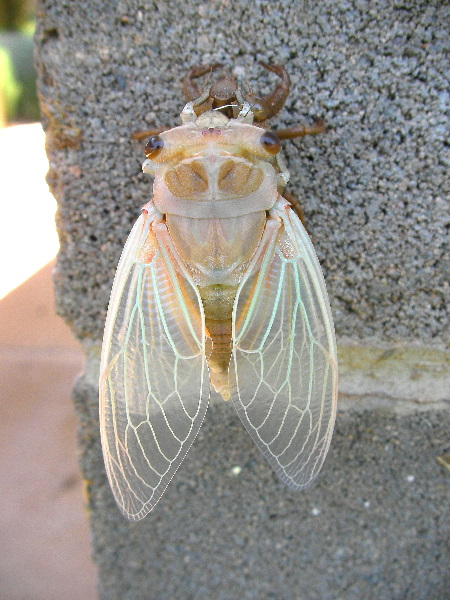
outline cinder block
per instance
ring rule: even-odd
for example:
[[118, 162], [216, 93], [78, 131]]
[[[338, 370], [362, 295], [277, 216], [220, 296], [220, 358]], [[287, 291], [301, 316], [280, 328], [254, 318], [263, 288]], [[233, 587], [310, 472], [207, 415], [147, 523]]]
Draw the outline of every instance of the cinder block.
[[[446, 469], [437, 459], [448, 451], [448, 364], [443, 345], [449, 341], [448, 289], [448, 138], [449, 6], [440, 2], [382, 0], [378, 2], [209, 2], [80, 2], [75, 5], [50, 0], [38, 4], [36, 64], [50, 166], [48, 181], [59, 203], [58, 222], [61, 244], [55, 280], [58, 310], [84, 345], [88, 358], [86, 373], [73, 392], [80, 421], [80, 463], [87, 485], [95, 558], [99, 566], [101, 597], [105, 600], [209, 599], [310, 600], [444, 599], [449, 572], [444, 547], [449, 534], [444, 483]], [[214, 396], [200, 435], [158, 506], [143, 522], [129, 523], [119, 513], [107, 484], [99, 445], [97, 395], [98, 355], [111, 285], [123, 243], [143, 204], [151, 198], [151, 180], [141, 172], [144, 144], [130, 140], [132, 130], [175, 125], [184, 103], [179, 82], [192, 64], [217, 62], [244, 67], [253, 91], [267, 92], [275, 81], [257, 65], [257, 60], [284, 65], [292, 78], [292, 92], [273, 128], [324, 118], [329, 128], [326, 134], [283, 143], [291, 178], [289, 189], [298, 196], [327, 282], [342, 358], [342, 405], [330, 453], [320, 479], [306, 492], [291, 493], [278, 482], [234, 414], [233, 407]]]

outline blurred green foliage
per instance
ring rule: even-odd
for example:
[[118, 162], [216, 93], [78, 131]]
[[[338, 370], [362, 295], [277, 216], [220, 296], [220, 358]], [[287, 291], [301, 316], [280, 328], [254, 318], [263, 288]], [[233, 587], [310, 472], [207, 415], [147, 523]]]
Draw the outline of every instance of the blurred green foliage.
[[17, 106], [21, 91], [21, 87], [14, 75], [13, 67], [11, 63], [10, 55], [5, 49], [0, 46], [0, 125], [3, 125], [12, 119], [17, 112]]
[[22, 31], [27, 28], [28, 23], [34, 19], [36, 4], [35, 0], [2, 0], [0, 3], [0, 30], [15, 31]]
[[37, 121], [40, 117], [39, 107], [36, 92], [36, 74], [33, 62], [33, 44], [35, 0], [1, 0], [0, 5], [0, 126], [10, 123]]

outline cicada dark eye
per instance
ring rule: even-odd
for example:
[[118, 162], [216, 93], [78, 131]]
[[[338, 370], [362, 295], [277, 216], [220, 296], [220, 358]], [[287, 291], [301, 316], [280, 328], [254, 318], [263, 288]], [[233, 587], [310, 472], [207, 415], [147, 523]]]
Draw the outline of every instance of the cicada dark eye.
[[276, 134], [270, 131], [265, 131], [261, 137], [260, 141], [265, 150], [270, 154], [274, 155], [278, 153], [281, 149], [281, 143], [279, 139]]
[[148, 159], [154, 159], [159, 153], [164, 146], [164, 142], [160, 136], [156, 135], [157, 136], [152, 136], [145, 147], [145, 154]]

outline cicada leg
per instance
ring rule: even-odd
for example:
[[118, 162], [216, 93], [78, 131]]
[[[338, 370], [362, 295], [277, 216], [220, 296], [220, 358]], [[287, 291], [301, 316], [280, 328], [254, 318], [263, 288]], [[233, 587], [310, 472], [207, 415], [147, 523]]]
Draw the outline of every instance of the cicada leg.
[[298, 137], [302, 137], [307, 135], [324, 133], [326, 130], [326, 125], [324, 119], [316, 119], [311, 126], [303, 125], [299, 125], [286, 128], [279, 130], [275, 132], [277, 136], [280, 140], [289, 139], [293, 139]]
[[160, 128], [156, 128], [147, 130], [142, 130], [136, 131], [131, 133], [131, 138], [139, 141], [155, 135], [158, 135], [163, 132], [167, 130], [167, 127], [158, 127]]
[[298, 198], [291, 193], [285, 190], [283, 193], [283, 197], [290, 203], [291, 207], [300, 219], [303, 225], [307, 231], [309, 234], [309, 232], [306, 226], [303, 210], [299, 201]]
[[202, 65], [198, 65], [191, 68], [183, 80], [182, 86], [182, 90], [185, 96], [187, 101], [192, 101], [199, 97], [202, 93], [197, 85], [193, 80], [194, 79], [213, 71], [221, 66], [221, 63], [213, 63], [215, 64]]
[[[326, 132], [326, 125], [324, 119], [316, 119], [311, 126], [303, 125], [294, 126], [279, 130], [275, 132], [277, 136], [280, 140], [297, 138], [312, 134], [318, 134]], [[303, 211], [299, 201], [294, 195], [287, 191], [284, 191], [282, 195], [291, 205], [294, 211], [300, 219], [303, 225], [308, 232]], [[281, 184], [285, 186], [287, 182], [286, 175], [290, 175], [289, 174], [281, 158], [277, 157], [278, 164], [280, 171], [278, 175]], [[286, 181], [284, 182], [283, 177]]]
[[254, 117], [256, 122], [266, 121], [276, 115], [282, 108], [289, 94], [290, 88], [290, 79], [286, 70], [280, 65], [271, 65], [261, 62], [259, 64], [264, 68], [276, 74], [281, 80], [273, 91], [262, 98], [258, 99], [248, 94], [246, 100], [251, 104]]

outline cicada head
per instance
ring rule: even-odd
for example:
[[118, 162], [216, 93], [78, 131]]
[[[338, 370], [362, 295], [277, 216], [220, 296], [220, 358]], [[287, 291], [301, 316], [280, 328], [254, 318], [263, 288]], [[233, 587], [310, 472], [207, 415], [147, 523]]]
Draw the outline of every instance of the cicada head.
[[[188, 101], [181, 114], [183, 125], [161, 133], [161, 129], [134, 133], [135, 140], [151, 136], [146, 148], [147, 161], [143, 165], [144, 172], [157, 176], [177, 163], [202, 155], [209, 156], [209, 163], [223, 161], [224, 156], [239, 157], [255, 165], [264, 162], [273, 166], [276, 174], [276, 188], [281, 195], [289, 179], [289, 174], [280, 156], [281, 140], [290, 139], [324, 132], [326, 128], [323, 119], [316, 119], [312, 125], [298, 125], [275, 131], [260, 129], [268, 127], [266, 122], [280, 111], [289, 93], [290, 79], [285, 69], [279, 65], [259, 64], [277, 75], [281, 80], [272, 92], [260, 98], [251, 93], [245, 93], [232, 76], [224, 76], [216, 82], [200, 91], [193, 79], [207, 74], [222, 65], [217, 64], [192, 67], [183, 82], [183, 90]], [[211, 180], [205, 179], [205, 171], [197, 160], [194, 170], [196, 177], [190, 176], [183, 170], [183, 182], [187, 180], [187, 185], [178, 186], [175, 195], [181, 193], [181, 197], [199, 197], [204, 193], [218, 190], [220, 198], [220, 187], [210, 188]], [[234, 177], [238, 171], [227, 167], [227, 182], [233, 181], [231, 188], [227, 185], [228, 190], [234, 195], [239, 187], [241, 193], [236, 195], [246, 196], [249, 189], [257, 191], [256, 178], [250, 179], [250, 188], [245, 186], [245, 170], [239, 169], [240, 177]], [[173, 184], [180, 173], [175, 177], [170, 176]]]
[[208, 110], [194, 119], [151, 138], [146, 147], [147, 160], [143, 163], [143, 171], [155, 175], [154, 198], [155, 206], [164, 214], [177, 214], [181, 216], [191, 216], [195, 214], [195, 218], [232, 217], [270, 209], [275, 203], [279, 194], [278, 169], [276, 157], [281, 148], [281, 144], [276, 135], [240, 118], [229, 118], [219, 110]]

